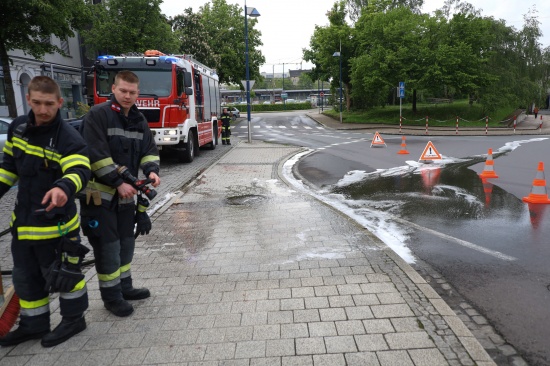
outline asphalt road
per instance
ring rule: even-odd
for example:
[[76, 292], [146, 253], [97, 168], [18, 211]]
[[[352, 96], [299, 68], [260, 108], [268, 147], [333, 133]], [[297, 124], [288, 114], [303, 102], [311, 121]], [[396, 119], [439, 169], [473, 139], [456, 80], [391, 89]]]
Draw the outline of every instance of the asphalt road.
[[[547, 313], [550, 300], [550, 246], [547, 239], [550, 235], [550, 214], [547, 205], [537, 205], [530, 209], [521, 199], [530, 193], [539, 162], [550, 168], [550, 144], [547, 136], [406, 136], [406, 145], [409, 155], [397, 155], [403, 141], [400, 135], [382, 135], [386, 146], [371, 147], [373, 131], [337, 131], [324, 128], [301, 113], [286, 112], [274, 114], [253, 114], [251, 138], [311, 148], [312, 152], [295, 165], [296, 172], [319, 192], [328, 196], [341, 195], [347, 198], [346, 208], [380, 236], [400, 236], [419, 267], [423, 262], [433, 267], [471, 304], [533, 365], [550, 365], [550, 318]], [[437, 172], [433, 169], [423, 170], [417, 163], [428, 141], [432, 142], [445, 161]], [[483, 182], [478, 176], [486, 167], [488, 148], [493, 149], [494, 169], [499, 178]], [[233, 133], [247, 139], [248, 127], [245, 120], [233, 127]], [[344, 177], [359, 177], [366, 173], [363, 179], [351, 184], [334, 187]]]

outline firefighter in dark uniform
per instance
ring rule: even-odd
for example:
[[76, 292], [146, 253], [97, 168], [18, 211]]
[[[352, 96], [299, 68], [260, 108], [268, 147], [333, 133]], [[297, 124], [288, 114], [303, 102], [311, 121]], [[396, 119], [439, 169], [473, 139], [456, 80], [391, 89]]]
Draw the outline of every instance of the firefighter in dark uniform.
[[149, 202], [144, 198], [138, 197], [137, 213], [135, 202], [137, 191], [134, 187], [123, 179], [119, 172], [121, 167], [126, 167], [133, 177], [138, 177], [139, 169], [151, 180], [154, 187], [160, 185], [159, 170], [159, 155], [146, 119], [135, 106], [139, 93], [139, 79], [133, 72], [124, 70], [116, 75], [112, 89], [113, 96], [110, 101], [93, 106], [83, 120], [80, 131], [89, 146], [92, 177], [84, 193], [80, 195], [82, 228], [94, 250], [95, 264], [98, 276], [100, 292], [105, 307], [116, 316], [129, 316], [134, 310], [132, 305], [127, 300], [147, 299], [150, 295], [149, 290], [144, 288], [134, 288], [131, 273], [131, 264], [135, 248], [134, 225], [137, 224], [137, 231], [142, 234], [148, 234], [152, 226], [145, 209]]
[[231, 117], [229, 113], [228, 112], [227, 108], [224, 108], [222, 114], [220, 118], [222, 122], [222, 144], [225, 145], [231, 145], [230, 141], [230, 137], [231, 133], [230, 128]]
[[[3, 162], [0, 168], [0, 197], [18, 182], [17, 200], [11, 219], [13, 270], [13, 282], [21, 306], [19, 327], [0, 339], [0, 346], [12, 346], [31, 339], [42, 338], [41, 344], [47, 348], [63, 342], [86, 328], [84, 313], [88, 306], [87, 288], [80, 266], [88, 249], [80, 243], [80, 224], [74, 195], [85, 187], [91, 175], [86, 143], [74, 128], [61, 119], [59, 109], [63, 103], [59, 87], [54, 80], [45, 76], [36, 76], [29, 84], [26, 98], [31, 110], [28, 115], [16, 118], [9, 127]], [[50, 333], [49, 292], [60, 292], [59, 300], [62, 322]]]

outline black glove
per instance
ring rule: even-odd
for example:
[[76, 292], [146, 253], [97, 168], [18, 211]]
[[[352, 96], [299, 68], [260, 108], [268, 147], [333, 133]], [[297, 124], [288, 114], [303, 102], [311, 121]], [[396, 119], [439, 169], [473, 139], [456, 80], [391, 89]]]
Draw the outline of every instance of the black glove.
[[46, 283], [45, 290], [51, 293], [58, 292], [69, 292], [73, 290], [78, 283], [85, 278], [81, 271], [81, 264], [84, 257], [90, 250], [80, 243], [80, 236], [76, 236], [70, 238], [63, 236], [59, 246], [61, 254], [59, 259], [56, 259], [48, 269], [45, 275], [46, 279]]
[[149, 234], [150, 230], [151, 230], [152, 226], [151, 220], [146, 211], [149, 206], [149, 201], [140, 195], [137, 200], [136, 212], [135, 216], [136, 230], [136, 234], [145, 235]]

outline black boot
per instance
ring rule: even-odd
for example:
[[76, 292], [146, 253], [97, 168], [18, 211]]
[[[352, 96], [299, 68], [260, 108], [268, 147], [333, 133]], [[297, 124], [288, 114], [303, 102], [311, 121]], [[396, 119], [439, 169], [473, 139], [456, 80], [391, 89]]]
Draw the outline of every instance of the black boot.
[[227, 145], [231, 145], [231, 143], [228, 139], [227, 141]]
[[144, 299], [150, 297], [150, 291], [145, 288], [134, 288], [132, 278], [133, 277], [129, 276], [121, 279], [121, 283], [122, 297], [126, 300], [137, 300]]
[[226, 145], [226, 141], [224, 140], [222, 140], [222, 145]]
[[108, 301], [110, 302], [104, 301], [104, 305], [106, 309], [116, 316], [120, 317], [124, 317], [128, 316], [133, 313], [134, 309], [132, 305], [126, 301], [122, 299], [118, 299], [120, 300]]
[[17, 345], [26, 341], [34, 339], [40, 339], [51, 331], [49, 329], [39, 332], [30, 332], [20, 327], [13, 331], [0, 338], [0, 346], [12, 346]]
[[42, 339], [41, 343], [43, 347], [52, 347], [64, 342], [73, 336], [81, 332], [87, 328], [84, 316], [80, 316], [78, 317], [63, 317], [59, 325], [51, 332], [45, 335]]

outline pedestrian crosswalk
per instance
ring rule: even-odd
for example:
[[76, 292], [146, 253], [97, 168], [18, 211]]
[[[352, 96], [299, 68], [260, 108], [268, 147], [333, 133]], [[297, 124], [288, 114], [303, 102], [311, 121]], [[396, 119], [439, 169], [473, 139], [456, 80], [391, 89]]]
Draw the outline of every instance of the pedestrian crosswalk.
[[[327, 130], [323, 127], [319, 126], [310, 127], [312, 126], [277, 126], [267, 125], [263, 126], [257, 125], [252, 126], [252, 128], [256, 129], [265, 128], [269, 130], [275, 130], [280, 129], [278, 130], [286, 129], [290, 129], [288, 128], [295, 130], [303, 129], [308, 130]], [[245, 125], [241, 126], [238, 126], [238, 128], [242, 129], [246, 129], [249, 127]]]

